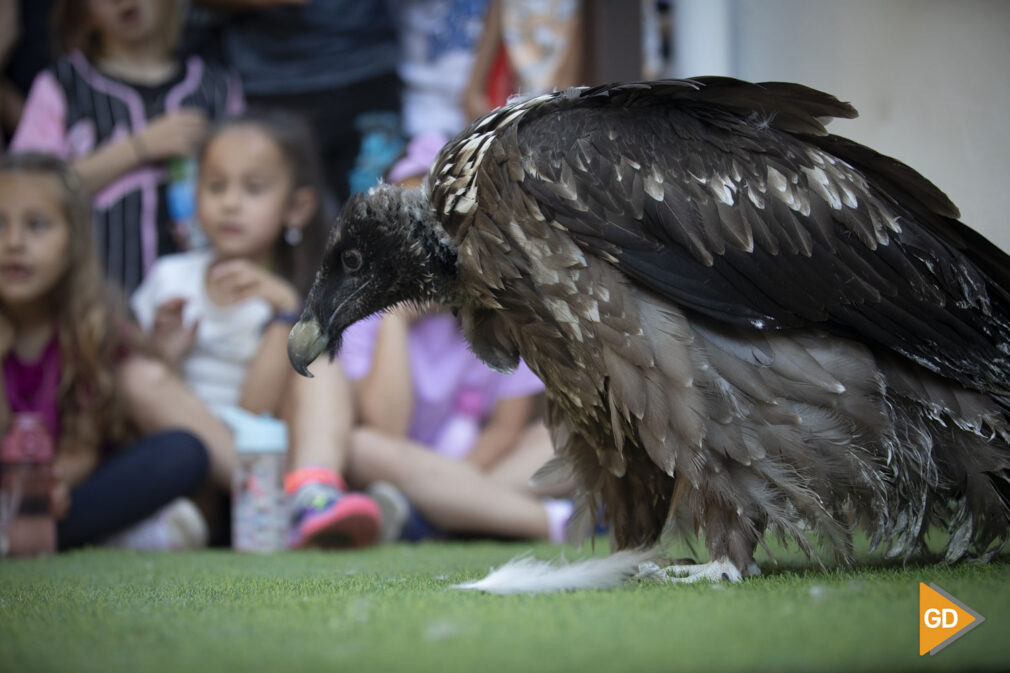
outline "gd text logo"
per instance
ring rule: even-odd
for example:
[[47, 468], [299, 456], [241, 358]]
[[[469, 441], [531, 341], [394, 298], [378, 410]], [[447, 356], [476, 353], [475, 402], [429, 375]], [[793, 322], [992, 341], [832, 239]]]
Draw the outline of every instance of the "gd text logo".
[[927, 585], [920, 582], [919, 628], [920, 656], [928, 653], [934, 655], [949, 644], [983, 622], [985, 618], [934, 584]]

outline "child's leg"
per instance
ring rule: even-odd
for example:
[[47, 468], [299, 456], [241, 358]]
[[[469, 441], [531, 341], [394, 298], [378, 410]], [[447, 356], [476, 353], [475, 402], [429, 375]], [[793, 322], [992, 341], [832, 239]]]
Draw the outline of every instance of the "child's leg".
[[492, 479], [515, 490], [538, 497], [566, 497], [571, 494], [573, 487], [573, 480], [570, 475], [560, 483], [536, 487], [530, 486], [530, 477], [555, 455], [547, 427], [540, 421], [526, 429], [520, 437], [515, 447], [506, 454], [496, 463], [486, 470], [486, 474]]
[[377, 481], [387, 481], [399, 488], [428, 521], [444, 530], [461, 533], [480, 533], [506, 537], [548, 539], [551, 533], [545, 506], [536, 499], [497, 482], [465, 463], [446, 459], [409, 440], [391, 437], [367, 428], [359, 428], [352, 433], [347, 475], [352, 484], [361, 487]]
[[283, 416], [289, 427], [289, 469], [294, 470], [305, 467], [324, 467], [338, 473], [342, 472], [346, 463], [350, 432], [353, 422], [353, 404], [350, 386], [338, 361], [331, 362], [325, 357], [319, 359], [310, 366], [310, 372], [314, 375], [311, 379], [299, 376], [292, 371]]
[[208, 455], [200, 439], [186, 432], [172, 431], [146, 437], [119, 452], [100, 465], [92, 475], [72, 491], [67, 515], [57, 523], [57, 542], [61, 550], [100, 541], [112, 534], [144, 519], [175, 499], [190, 494], [197, 489], [207, 476]]
[[353, 411], [350, 386], [338, 362], [322, 358], [309, 367], [314, 376], [310, 379], [295, 375], [292, 371], [284, 413], [289, 429], [289, 466], [291, 470], [287, 477], [285, 487], [291, 497], [292, 523], [290, 546], [297, 548], [308, 546], [333, 548], [369, 546], [378, 540], [381, 516], [379, 506], [369, 497], [359, 493], [346, 493], [346, 485], [341, 474], [345, 466]]
[[117, 382], [123, 391], [128, 413], [144, 433], [154, 433], [177, 428], [190, 431], [201, 439], [210, 456], [210, 474], [218, 488], [230, 491], [236, 458], [232, 434], [221, 420], [217, 418], [183, 381], [158, 360], [141, 356], [131, 356], [117, 370]]

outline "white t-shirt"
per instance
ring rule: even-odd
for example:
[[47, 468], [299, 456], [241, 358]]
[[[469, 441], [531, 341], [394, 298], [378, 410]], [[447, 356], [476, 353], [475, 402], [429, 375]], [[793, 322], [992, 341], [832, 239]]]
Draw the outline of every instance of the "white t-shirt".
[[193, 347], [180, 364], [182, 376], [195, 393], [214, 410], [227, 406], [237, 406], [249, 365], [259, 346], [263, 330], [272, 318], [273, 310], [266, 300], [254, 298], [226, 306], [215, 305], [206, 292], [207, 271], [213, 257], [211, 252], [201, 250], [165, 256], [158, 259], [131, 298], [131, 307], [141, 327], [147, 332], [151, 329], [157, 307], [171, 299], [182, 298], [186, 300], [183, 312], [183, 323], [188, 326], [199, 320]]

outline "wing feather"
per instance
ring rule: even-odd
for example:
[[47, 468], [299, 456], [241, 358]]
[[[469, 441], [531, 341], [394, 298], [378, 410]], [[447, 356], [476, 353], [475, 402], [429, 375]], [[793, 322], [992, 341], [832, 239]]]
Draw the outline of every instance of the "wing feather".
[[[721, 77], [596, 88], [534, 101], [509, 112], [505, 126], [484, 125], [497, 135], [487, 154], [507, 167], [507, 179], [520, 183], [529, 212], [537, 212], [570, 235], [581, 248], [613, 262], [628, 278], [681, 306], [731, 324], [768, 329], [820, 324], [876, 341], [937, 372], [976, 389], [1010, 395], [1005, 373], [1010, 352], [1010, 264], [1007, 256], [956, 220], [957, 210], [938, 189], [907, 166], [850, 141], [828, 134], [819, 117], [853, 117], [854, 109], [826, 94], [784, 83], [747, 84]], [[448, 182], [433, 191], [435, 207], [448, 201]], [[477, 196], [477, 209], [501, 207], [492, 197]], [[450, 149], [433, 168], [452, 163]]]

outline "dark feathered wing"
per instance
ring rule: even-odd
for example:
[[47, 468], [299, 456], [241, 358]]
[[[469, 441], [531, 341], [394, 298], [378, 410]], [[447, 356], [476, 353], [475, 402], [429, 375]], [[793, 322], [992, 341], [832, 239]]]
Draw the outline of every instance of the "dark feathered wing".
[[456, 244], [460, 315], [475, 353], [503, 369], [515, 365], [520, 353], [547, 385], [548, 421], [557, 454], [574, 473], [591, 516], [602, 510], [619, 548], [651, 544], [669, 521], [692, 515], [687, 527], [704, 530], [709, 553], [745, 569], [766, 529], [790, 536], [809, 552], [810, 527], [848, 559], [852, 512], [897, 554], [916, 550], [930, 525], [944, 525], [952, 532], [946, 558], [956, 560], [971, 548], [982, 557], [1000, 548], [1008, 530], [1008, 359], [1010, 264], [1007, 256], [956, 220], [957, 210], [941, 192], [907, 166], [825, 131], [822, 118], [855, 116], [854, 109], [832, 97], [797, 85], [706, 78], [570, 90], [503, 108], [478, 121], [443, 150], [429, 175], [428, 200]]
[[1005, 376], [1010, 335], [1010, 272], [1000, 251], [956, 220], [957, 210], [937, 188], [905, 165], [825, 131], [820, 118], [856, 116], [854, 109], [830, 96], [798, 85], [778, 83], [751, 84], [720, 78], [571, 90], [489, 115], [445, 150], [433, 170], [432, 203], [441, 211], [453, 214], [446, 226], [458, 239], [487, 212], [514, 205], [494, 201], [494, 180], [504, 172], [521, 187], [530, 208], [561, 225], [581, 248], [609, 261], [637, 283], [684, 307], [735, 325], [773, 330], [822, 323], [886, 346], [964, 385], [1003, 397], [1010, 392]]

